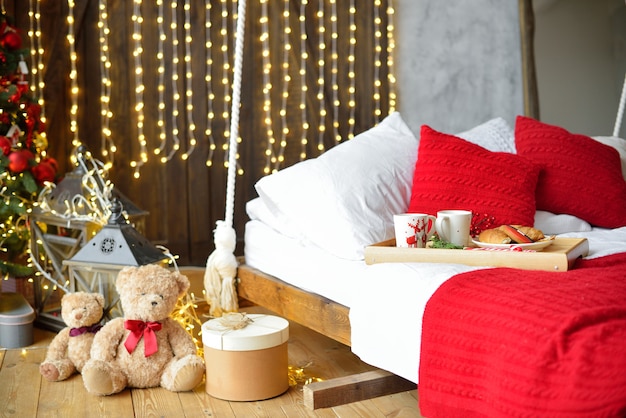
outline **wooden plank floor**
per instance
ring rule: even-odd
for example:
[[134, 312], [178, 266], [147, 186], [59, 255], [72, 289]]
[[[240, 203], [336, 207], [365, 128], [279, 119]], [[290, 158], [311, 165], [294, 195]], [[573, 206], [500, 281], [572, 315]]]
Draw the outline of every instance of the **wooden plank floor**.
[[[250, 402], [230, 402], [217, 399], [206, 394], [204, 382], [191, 392], [173, 393], [161, 388], [126, 390], [118, 394], [106, 397], [98, 397], [88, 394], [84, 388], [81, 377], [76, 375], [63, 382], [49, 382], [40, 376], [38, 369], [46, 354], [46, 347], [55, 334], [35, 328], [35, 340], [33, 345], [22, 349], [0, 349], [0, 417], [122, 417], [331, 417], [420, 417], [416, 390], [330, 408], [311, 410], [303, 405], [302, 385], [292, 386], [285, 394], [269, 400]], [[306, 376], [328, 379], [373, 370], [371, 366], [362, 362], [345, 346], [297, 324], [290, 323], [289, 364], [298, 367], [304, 366]], [[250, 307], [245, 310], [250, 313], [259, 309]]]

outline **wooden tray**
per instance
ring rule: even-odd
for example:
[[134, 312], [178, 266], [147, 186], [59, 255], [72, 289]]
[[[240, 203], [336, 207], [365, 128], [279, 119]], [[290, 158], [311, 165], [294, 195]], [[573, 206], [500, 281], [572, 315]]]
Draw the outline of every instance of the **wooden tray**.
[[413, 262], [452, 263], [481, 266], [511, 267], [530, 270], [565, 271], [572, 268], [575, 260], [588, 254], [589, 248], [587, 239], [581, 238], [555, 238], [553, 244], [541, 251], [529, 252], [475, 250], [418, 248], [401, 248], [395, 247], [395, 239], [393, 239], [372, 245], [365, 248], [365, 258], [366, 264], [371, 264], [387, 262]]

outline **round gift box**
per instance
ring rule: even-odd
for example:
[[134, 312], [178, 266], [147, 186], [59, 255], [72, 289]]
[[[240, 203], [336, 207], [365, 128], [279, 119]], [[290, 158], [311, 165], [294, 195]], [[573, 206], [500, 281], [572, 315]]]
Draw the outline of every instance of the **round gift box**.
[[213, 319], [202, 324], [202, 337], [206, 369], [206, 392], [213, 397], [231, 401], [251, 401], [267, 399], [280, 395], [288, 389], [288, 352], [289, 324], [287, 320], [276, 316], [260, 314], [245, 315], [250, 321], [245, 327], [238, 329], [223, 326], [221, 318]]

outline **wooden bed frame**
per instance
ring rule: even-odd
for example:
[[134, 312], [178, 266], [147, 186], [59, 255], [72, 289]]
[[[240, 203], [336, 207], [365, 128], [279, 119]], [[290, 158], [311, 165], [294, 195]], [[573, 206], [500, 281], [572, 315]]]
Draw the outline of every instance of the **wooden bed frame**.
[[[240, 259], [241, 263], [238, 268], [238, 293], [239, 297], [270, 310], [287, 319], [298, 323], [350, 347], [350, 333], [349, 308], [317, 294], [305, 291], [249, 266]], [[309, 409], [325, 408], [405, 391], [416, 389], [416, 384], [386, 371], [378, 370], [349, 376], [311, 383], [303, 387], [304, 403]]]

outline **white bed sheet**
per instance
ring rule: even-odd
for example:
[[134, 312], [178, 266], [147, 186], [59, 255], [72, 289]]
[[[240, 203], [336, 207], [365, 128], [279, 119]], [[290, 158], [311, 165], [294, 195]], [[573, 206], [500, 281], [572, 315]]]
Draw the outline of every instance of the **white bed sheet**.
[[[457, 264], [413, 263], [385, 263], [368, 265], [364, 262], [337, 258], [318, 248], [292, 237], [285, 236], [258, 220], [252, 220], [246, 224], [244, 252], [247, 264], [302, 289], [321, 295], [350, 308], [351, 338], [351, 350], [367, 363], [418, 383], [418, 375], [421, 335], [422, 317], [427, 301], [440, 285], [455, 274], [482, 268]], [[595, 228], [591, 231], [565, 234], [559, 236], [588, 238], [590, 246], [588, 259], [626, 251], [626, 227], [611, 230]]]

